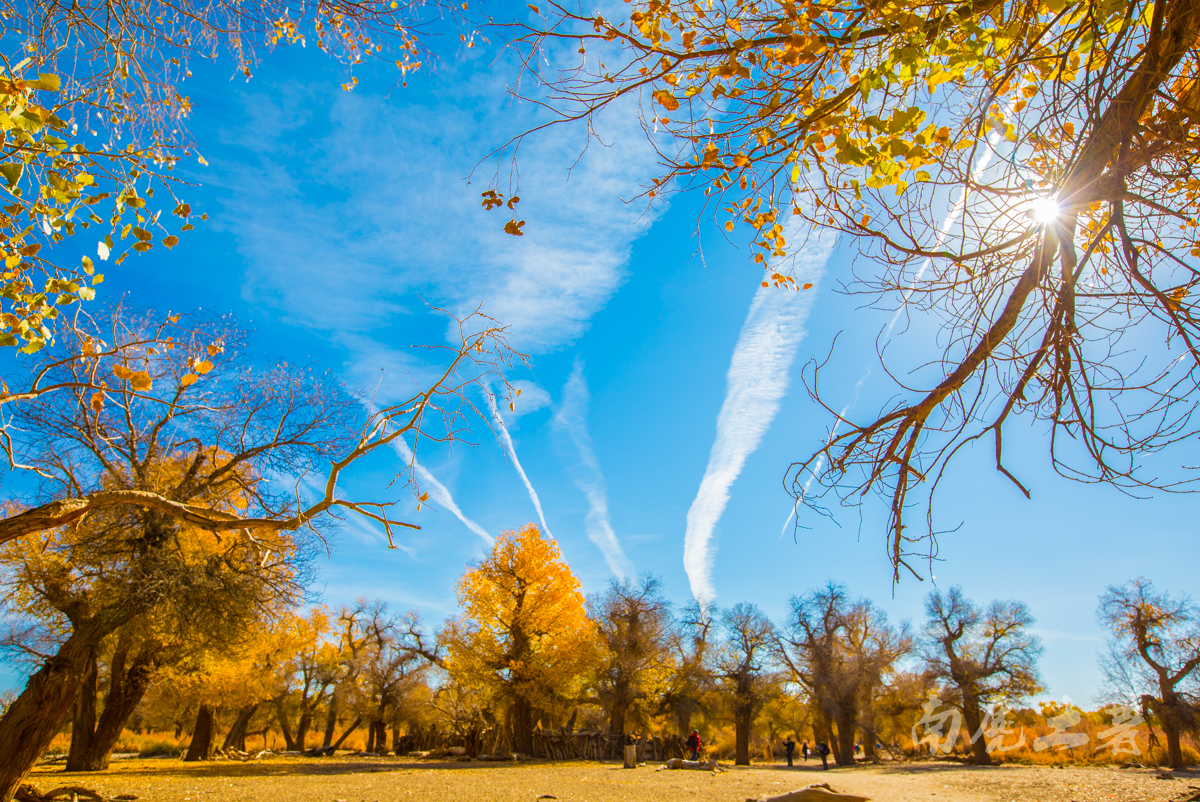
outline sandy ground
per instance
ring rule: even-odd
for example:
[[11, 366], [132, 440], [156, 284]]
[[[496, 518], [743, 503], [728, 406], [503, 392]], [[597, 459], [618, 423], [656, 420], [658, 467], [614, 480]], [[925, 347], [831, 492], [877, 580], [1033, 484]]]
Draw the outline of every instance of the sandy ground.
[[822, 770], [811, 766], [759, 765], [715, 774], [697, 771], [656, 771], [656, 764], [627, 770], [614, 763], [414, 763], [402, 758], [340, 758], [308, 759], [274, 757], [258, 763], [217, 762], [190, 765], [174, 759], [121, 760], [104, 774], [69, 774], [49, 766], [36, 769], [29, 780], [43, 792], [64, 785], [82, 785], [109, 796], [136, 794], [142, 802], [418, 802], [535, 802], [542, 798], [583, 802], [738, 802], [755, 797], [778, 794], [817, 782], [828, 782], [837, 791], [866, 796], [878, 802], [1161, 802], [1199, 794], [1200, 772], [1177, 772], [1174, 779], [1157, 779], [1158, 770], [1099, 767], [1062, 768], [1015, 766], [980, 768], [941, 764], [903, 764]]

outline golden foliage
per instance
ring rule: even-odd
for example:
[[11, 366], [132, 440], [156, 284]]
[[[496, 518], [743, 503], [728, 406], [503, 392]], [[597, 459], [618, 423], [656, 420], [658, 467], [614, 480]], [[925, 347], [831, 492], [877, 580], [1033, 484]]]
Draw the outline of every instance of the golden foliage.
[[448, 669], [457, 682], [488, 687], [502, 696], [517, 696], [535, 705], [549, 706], [556, 695], [572, 693], [596, 658], [596, 630], [586, 613], [579, 582], [565, 562], [556, 543], [546, 537], [531, 523], [520, 530], [502, 533], [488, 559], [459, 579], [457, 594], [463, 612], [447, 625]]

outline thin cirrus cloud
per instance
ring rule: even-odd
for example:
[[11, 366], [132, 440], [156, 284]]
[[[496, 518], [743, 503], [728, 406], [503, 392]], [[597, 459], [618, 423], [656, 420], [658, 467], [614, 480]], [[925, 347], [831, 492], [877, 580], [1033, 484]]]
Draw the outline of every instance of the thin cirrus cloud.
[[608, 507], [607, 484], [595, 453], [587, 425], [587, 419], [590, 397], [582, 360], [576, 356], [570, 376], [564, 388], [561, 402], [554, 416], [554, 426], [568, 437], [574, 447], [578, 460], [571, 468], [572, 479], [587, 499], [590, 508], [584, 522], [588, 537], [601, 551], [612, 573], [619, 579], [625, 579], [633, 574], [633, 567], [611, 525]]
[[[813, 302], [814, 290], [797, 292], [761, 287], [756, 293], [734, 350], [727, 376], [727, 392], [717, 420], [716, 435], [698, 492], [687, 514], [683, 561], [693, 596], [705, 605], [716, 597], [712, 576], [714, 557], [712, 542], [714, 531], [728, 503], [732, 485], [770, 427], [789, 385], [790, 372], [799, 345], [805, 334], [805, 325]], [[811, 237], [795, 259], [793, 270], [798, 279], [818, 284], [837, 239], [828, 235]], [[805, 240], [795, 232], [787, 238], [793, 242]]]
[[[585, 142], [583, 127], [552, 127], [522, 145], [518, 217], [527, 221], [519, 238], [502, 232], [509, 210], [485, 211], [478, 200], [487, 180], [466, 182], [479, 159], [510, 136], [539, 122], [534, 104], [512, 104], [499, 77], [477, 72], [437, 93], [373, 96], [359, 89], [350, 93], [289, 81], [275, 91], [243, 96], [244, 124], [226, 131], [220, 167], [204, 179], [220, 187], [225, 219], [239, 221], [227, 229], [247, 267], [242, 292], [247, 301], [273, 308], [292, 323], [327, 334], [345, 352], [347, 377], [373, 386], [378, 368], [386, 365], [385, 395], [401, 397], [416, 379], [428, 378], [427, 366], [416, 364], [406, 339], [436, 336], [420, 298], [464, 316], [477, 308], [506, 326], [510, 344], [528, 354], [546, 353], [574, 342], [625, 280], [631, 247], [662, 211], [628, 203], [655, 172], [656, 157], [639, 126], [635, 107], [615, 109], [597, 124], [606, 144]], [[430, 476], [423, 480], [440, 507], [451, 511], [481, 537], [490, 538], [459, 510], [444, 487]], [[497, 432], [545, 525], [540, 503], [502, 422]], [[592, 512], [594, 540], [615, 543], [605, 513]], [[593, 498], [594, 512], [607, 502]]]
[[[628, 203], [655, 172], [655, 153], [640, 129], [635, 107], [615, 109], [596, 123], [607, 145], [586, 142], [583, 127], [552, 126], [521, 146], [519, 203], [514, 210], [484, 211], [479, 199], [493, 168], [478, 161], [508, 137], [541, 122], [533, 103], [513, 104], [496, 75], [475, 72], [435, 95], [374, 96], [288, 82], [280, 91], [244, 96], [245, 123], [224, 136], [234, 160], [225, 159], [222, 174], [206, 176], [221, 185], [228, 218], [239, 222], [229, 229], [248, 265], [243, 294], [252, 301], [273, 306], [302, 325], [333, 332], [367, 332], [395, 321], [397, 314], [419, 310], [412, 293], [463, 314], [478, 308], [507, 326], [512, 344], [527, 353], [543, 353], [573, 342], [624, 280], [631, 247], [661, 212]], [[526, 221], [523, 236], [513, 237], [501, 230], [510, 213]], [[467, 185], [474, 167], [478, 180]]]

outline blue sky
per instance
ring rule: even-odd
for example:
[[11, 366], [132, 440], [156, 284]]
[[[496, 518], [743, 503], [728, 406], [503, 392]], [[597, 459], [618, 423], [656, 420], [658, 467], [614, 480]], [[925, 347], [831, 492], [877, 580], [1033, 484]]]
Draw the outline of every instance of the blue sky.
[[[830, 398], [862, 416], [878, 409], [895, 392], [874, 360], [875, 339], [891, 318], [833, 290], [849, 276], [855, 254], [851, 242], [810, 242], [802, 259], [817, 288], [800, 295], [760, 290], [761, 272], [691, 194], [652, 209], [624, 202], [654, 175], [654, 162], [631, 107], [614, 108], [587, 149], [582, 129], [554, 128], [524, 143], [520, 158], [522, 239], [501, 233], [504, 217], [481, 209], [478, 198], [496, 168], [487, 153], [540, 119], [534, 109], [504, 97], [514, 67], [485, 45], [468, 51], [448, 41], [439, 63], [398, 88], [394, 71], [359, 68], [354, 92], [342, 91], [343, 70], [312, 49], [289, 48], [269, 55], [248, 83], [225, 62], [193, 65], [194, 135], [209, 165], [187, 164], [185, 199], [211, 217], [170, 253], [160, 248], [107, 270], [104, 291], [156, 309], [231, 311], [255, 332], [261, 358], [312, 362], [340, 373], [349, 384], [395, 398], [427, 366], [413, 344], [445, 343], [447, 320], [428, 311], [426, 302], [463, 312], [477, 306], [505, 323], [530, 364], [510, 376], [524, 391], [507, 423], [518, 460], [542, 505], [546, 523], [588, 592], [600, 591], [615, 571], [660, 574], [670, 598], [682, 605], [697, 591], [722, 606], [750, 600], [781, 620], [789, 598], [832, 579], [918, 626], [930, 584], [906, 577], [893, 589], [885, 548], [883, 505], [837, 511], [836, 521], [803, 512], [800, 531], [785, 525], [792, 503], [781, 482], [787, 465], [815, 450], [830, 423], [799, 384], [801, 367], [839, 337], [834, 365], [821, 381]], [[1016, 426], [1008, 435], [1011, 466], [1034, 491], [1030, 502], [991, 469], [990, 445], [964, 453], [943, 494], [938, 518], [948, 530], [932, 572], [939, 587], [960, 584], [971, 599], [1023, 599], [1037, 618], [1049, 695], [1090, 705], [1098, 691], [1096, 599], [1106, 586], [1144, 574], [1166, 590], [1188, 591], [1195, 502], [1186, 496], [1132, 500], [1108, 488], [1070, 484], [1050, 472], [1042, 432]], [[503, 445], [479, 424], [474, 445], [422, 451], [419, 458], [469, 524], [451, 512], [444, 495], [410, 518], [424, 527], [388, 550], [381, 532], [363, 522], [345, 525], [319, 566], [320, 600], [333, 606], [361, 596], [383, 598], [434, 623], [455, 612], [453, 582], [486, 552], [484, 537], [540, 519], [526, 485]], [[364, 465], [343, 483], [343, 495], [380, 501], [400, 462]], [[924, 337], [898, 332], [890, 350], [905, 357]]]

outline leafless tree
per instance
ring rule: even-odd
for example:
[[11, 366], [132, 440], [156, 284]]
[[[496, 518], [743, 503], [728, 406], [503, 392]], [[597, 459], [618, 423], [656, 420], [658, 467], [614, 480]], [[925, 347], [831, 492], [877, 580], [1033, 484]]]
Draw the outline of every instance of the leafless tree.
[[[605, 592], [589, 601], [589, 611], [607, 648], [597, 672], [598, 691], [601, 702], [610, 711], [609, 732], [619, 734], [626, 732], [627, 717], [632, 706], [650, 699], [658, 681], [667, 679], [671, 653], [672, 621], [669, 604], [662, 595], [660, 578], [648, 573], [636, 581], [613, 579]], [[643, 715], [642, 725], [648, 723]]]
[[775, 687], [773, 649], [776, 637], [774, 625], [754, 604], [738, 603], [721, 615], [722, 640], [713, 657], [713, 669], [714, 675], [732, 699], [735, 735], [735, 765], [750, 765], [749, 746], [753, 719], [767, 698], [770, 689]]
[[870, 747], [874, 746], [875, 732], [868, 715], [897, 662], [912, 650], [912, 640], [905, 625], [895, 629], [888, 623], [886, 615], [864, 599], [852, 600], [842, 586], [830, 582], [822, 589], [791, 599], [791, 615], [777, 643], [778, 654], [794, 679], [807, 689], [813, 701], [818, 736], [828, 738], [837, 765], [853, 765], [855, 760], [854, 743], [860, 729]]
[[972, 753], [976, 765], [991, 765], [991, 760], [981, 726], [988, 708], [998, 703], [1013, 703], [1043, 690], [1036, 666], [1041, 650], [1040, 641], [1028, 631], [1035, 621], [1023, 603], [993, 601], [985, 611], [963, 596], [961, 589], [956, 586], [944, 593], [934, 591], [926, 599], [927, 618], [922, 646], [929, 677], [947, 683], [951, 698], [946, 701], [960, 703], [971, 742]]
[[1112, 632], [1113, 644], [1109, 661], [1101, 664], [1112, 687], [1125, 689], [1128, 696], [1122, 701], [1138, 704], [1157, 718], [1166, 736], [1168, 761], [1172, 768], [1185, 768], [1180, 734], [1198, 729], [1197, 709], [1200, 675], [1200, 613], [1190, 598], [1156, 590], [1149, 580], [1139, 578], [1119, 587], [1111, 585], [1099, 599], [1098, 618]]

